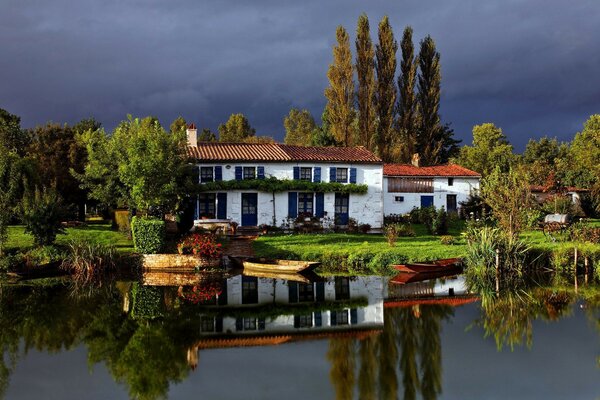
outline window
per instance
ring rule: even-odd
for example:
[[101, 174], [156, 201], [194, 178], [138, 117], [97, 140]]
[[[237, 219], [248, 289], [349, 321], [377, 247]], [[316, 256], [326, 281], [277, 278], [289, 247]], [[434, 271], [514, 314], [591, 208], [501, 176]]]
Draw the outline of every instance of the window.
[[313, 326], [313, 321], [312, 314], [308, 314], [306, 315], [302, 315], [298, 316], [298, 328], [309, 328]]
[[446, 210], [449, 212], [456, 212], [457, 210], [457, 195], [453, 194], [449, 194], [447, 195], [447, 199]]
[[213, 173], [214, 169], [213, 167], [201, 167], [200, 170], [200, 182], [203, 183], [208, 182], [212, 182], [214, 181], [214, 177]]
[[254, 304], [258, 303], [258, 288], [257, 290], [258, 283], [258, 279], [255, 277], [250, 277], [242, 276], [242, 304]]
[[299, 302], [310, 302], [314, 301], [314, 287], [312, 283], [305, 284], [299, 283], [298, 286], [298, 298]]
[[200, 324], [200, 331], [203, 332], [214, 332], [215, 330], [215, 321], [213, 317], [201, 317]]
[[347, 183], [348, 181], [348, 169], [346, 168], [336, 168], [336, 182], [343, 183]]
[[254, 167], [243, 167], [243, 179], [256, 179], [256, 168]]
[[343, 214], [348, 214], [349, 210], [349, 196], [346, 194], [340, 194], [336, 193], [335, 199], [334, 201], [335, 213], [336, 215]]
[[450, 177], [452, 178], [448, 178], [448, 186], [453, 186], [454, 182], [454, 178]]
[[348, 310], [341, 310], [343, 311], [338, 311], [334, 314], [332, 311], [332, 325], [348, 325]]
[[262, 318], [236, 318], [236, 331], [248, 331], [265, 330], [265, 320]]
[[256, 330], [257, 326], [257, 322], [256, 318], [243, 318], [243, 330]]
[[404, 202], [404, 196], [395, 196], [395, 201], [398, 202]]
[[313, 193], [298, 193], [298, 214], [302, 213], [312, 215], [313, 213]]
[[198, 199], [198, 217], [200, 218], [204, 217], [205, 218], [215, 218], [216, 202], [216, 195], [213, 193], [200, 193]]
[[349, 277], [335, 277], [335, 300], [349, 300], [350, 298]]
[[388, 192], [393, 193], [434, 193], [433, 182], [433, 178], [412, 178], [406, 177], [394, 178], [390, 177], [388, 180]]
[[310, 167], [301, 167], [300, 170], [300, 180], [307, 181], [312, 181], [312, 168]]

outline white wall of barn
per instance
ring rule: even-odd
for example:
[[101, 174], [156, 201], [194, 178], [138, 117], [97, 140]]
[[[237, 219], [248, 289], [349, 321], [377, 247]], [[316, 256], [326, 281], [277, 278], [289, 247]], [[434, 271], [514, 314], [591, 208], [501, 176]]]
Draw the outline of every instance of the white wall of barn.
[[[199, 164], [199, 166], [208, 167], [222, 165], [223, 180], [235, 180], [235, 166], [254, 167], [263, 166], [265, 171], [265, 178], [274, 177], [278, 179], [293, 179], [293, 166], [314, 168], [321, 167], [321, 182], [330, 182], [330, 167], [343, 168], [357, 168], [357, 184], [368, 184], [368, 190], [367, 194], [349, 194], [349, 217], [355, 219], [360, 223], [370, 224], [374, 228], [383, 226], [383, 176], [382, 165], [378, 164], [306, 163], [231, 163]], [[273, 207], [273, 194], [249, 190], [242, 191], [238, 190], [227, 191], [227, 217], [241, 224], [241, 193], [257, 193], [258, 203], [257, 209], [258, 217], [258, 225], [263, 224], [272, 225], [274, 213], [276, 225], [280, 226], [288, 216], [288, 192], [275, 193], [275, 207]], [[335, 193], [326, 193], [324, 197], [324, 210], [326, 216], [334, 218]]]
[[[433, 180], [433, 193], [414, 193], [388, 192], [388, 181], [389, 177], [385, 176], [383, 183], [384, 215], [397, 214], [404, 214], [408, 213], [415, 207], [419, 208], [421, 204], [421, 196], [433, 196], [434, 205], [437, 209], [443, 207], [447, 209], [447, 194], [455, 194], [457, 197], [457, 205], [460, 209], [460, 202], [465, 202], [471, 193], [479, 190], [479, 178], [473, 178], [455, 177], [452, 187], [449, 184], [448, 177], [435, 177]], [[403, 196], [403, 201], [395, 200], [398, 196]]]

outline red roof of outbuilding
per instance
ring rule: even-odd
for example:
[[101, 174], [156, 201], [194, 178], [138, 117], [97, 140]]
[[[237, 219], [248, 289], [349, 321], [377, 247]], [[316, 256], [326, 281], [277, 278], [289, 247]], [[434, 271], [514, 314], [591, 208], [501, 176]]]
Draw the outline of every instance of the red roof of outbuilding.
[[381, 164], [382, 160], [362, 146], [356, 147], [313, 147], [295, 146], [273, 143], [199, 143], [198, 146], [188, 146], [188, 156], [199, 161], [250, 161], [273, 162], [327, 162], [366, 163]]
[[418, 167], [408, 164], [384, 164], [384, 176], [423, 176], [434, 177], [438, 176], [447, 177], [482, 177], [479, 173], [455, 164], [449, 164], [432, 166]]

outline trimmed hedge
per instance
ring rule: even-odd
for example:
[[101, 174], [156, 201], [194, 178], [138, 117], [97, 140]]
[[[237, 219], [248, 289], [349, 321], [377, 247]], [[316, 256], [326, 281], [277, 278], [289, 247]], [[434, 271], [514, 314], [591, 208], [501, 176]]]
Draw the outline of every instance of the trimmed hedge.
[[137, 252], [145, 254], [154, 254], [159, 253], [164, 248], [165, 240], [165, 222], [156, 218], [140, 217], [134, 216], [131, 225], [134, 245]]

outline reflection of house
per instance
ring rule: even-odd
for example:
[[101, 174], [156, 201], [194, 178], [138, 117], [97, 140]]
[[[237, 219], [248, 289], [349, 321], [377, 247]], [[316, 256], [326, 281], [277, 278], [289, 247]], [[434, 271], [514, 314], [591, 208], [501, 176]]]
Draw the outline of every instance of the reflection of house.
[[[242, 335], [299, 333], [328, 330], [365, 329], [381, 328], [383, 324], [383, 279], [379, 277], [368, 277], [352, 278], [342, 277], [330, 278], [324, 281], [305, 284], [277, 279], [249, 277], [239, 275], [227, 280], [222, 294], [213, 303], [215, 307], [208, 310], [200, 319], [200, 335], [216, 335], [229, 334]], [[281, 312], [265, 317], [261, 315], [261, 310], [270, 305], [274, 307], [282, 307]], [[226, 308], [235, 308], [236, 311], [228, 312]], [[213, 316], [217, 309], [220, 316]], [[356, 300], [365, 301], [359, 304]]]
[[401, 299], [430, 298], [432, 299], [437, 298], [469, 295], [464, 276], [460, 275], [438, 279], [434, 279], [425, 281], [406, 284], [396, 284], [390, 281], [386, 288], [385, 296], [386, 302]]
[[[382, 184], [382, 160], [363, 147], [344, 148], [340, 147], [308, 147], [269, 143], [198, 143], [195, 126], [188, 127], [188, 155], [198, 165], [199, 183], [232, 181], [228, 189], [206, 191], [198, 195], [195, 213], [196, 219], [202, 218], [231, 219], [243, 226], [272, 225], [281, 225], [283, 220], [289, 217], [296, 218], [300, 213], [323, 217], [327, 216], [338, 221], [342, 226], [348, 223], [348, 217], [377, 228], [383, 224]], [[244, 181], [255, 181], [267, 179], [272, 177], [281, 180], [298, 181], [300, 188], [302, 182], [322, 183], [335, 182], [345, 184], [367, 184], [369, 189], [366, 194], [337, 192], [312, 190], [260, 191], [256, 186]], [[239, 181], [239, 185], [233, 185], [233, 181]]]
[[472, 192], [478, 190], [481, 175], [466, 168], [454, 164], [420, 167], [417, 160], [414, 165], [406, 164], [385, 164], [383, 189], [384, 193], [384, 215], [409, 213], [414, 208], [432, 206], [439, 208], [443, 207], [450, 212], [457, 211], [459, 203], [465, 201]]

